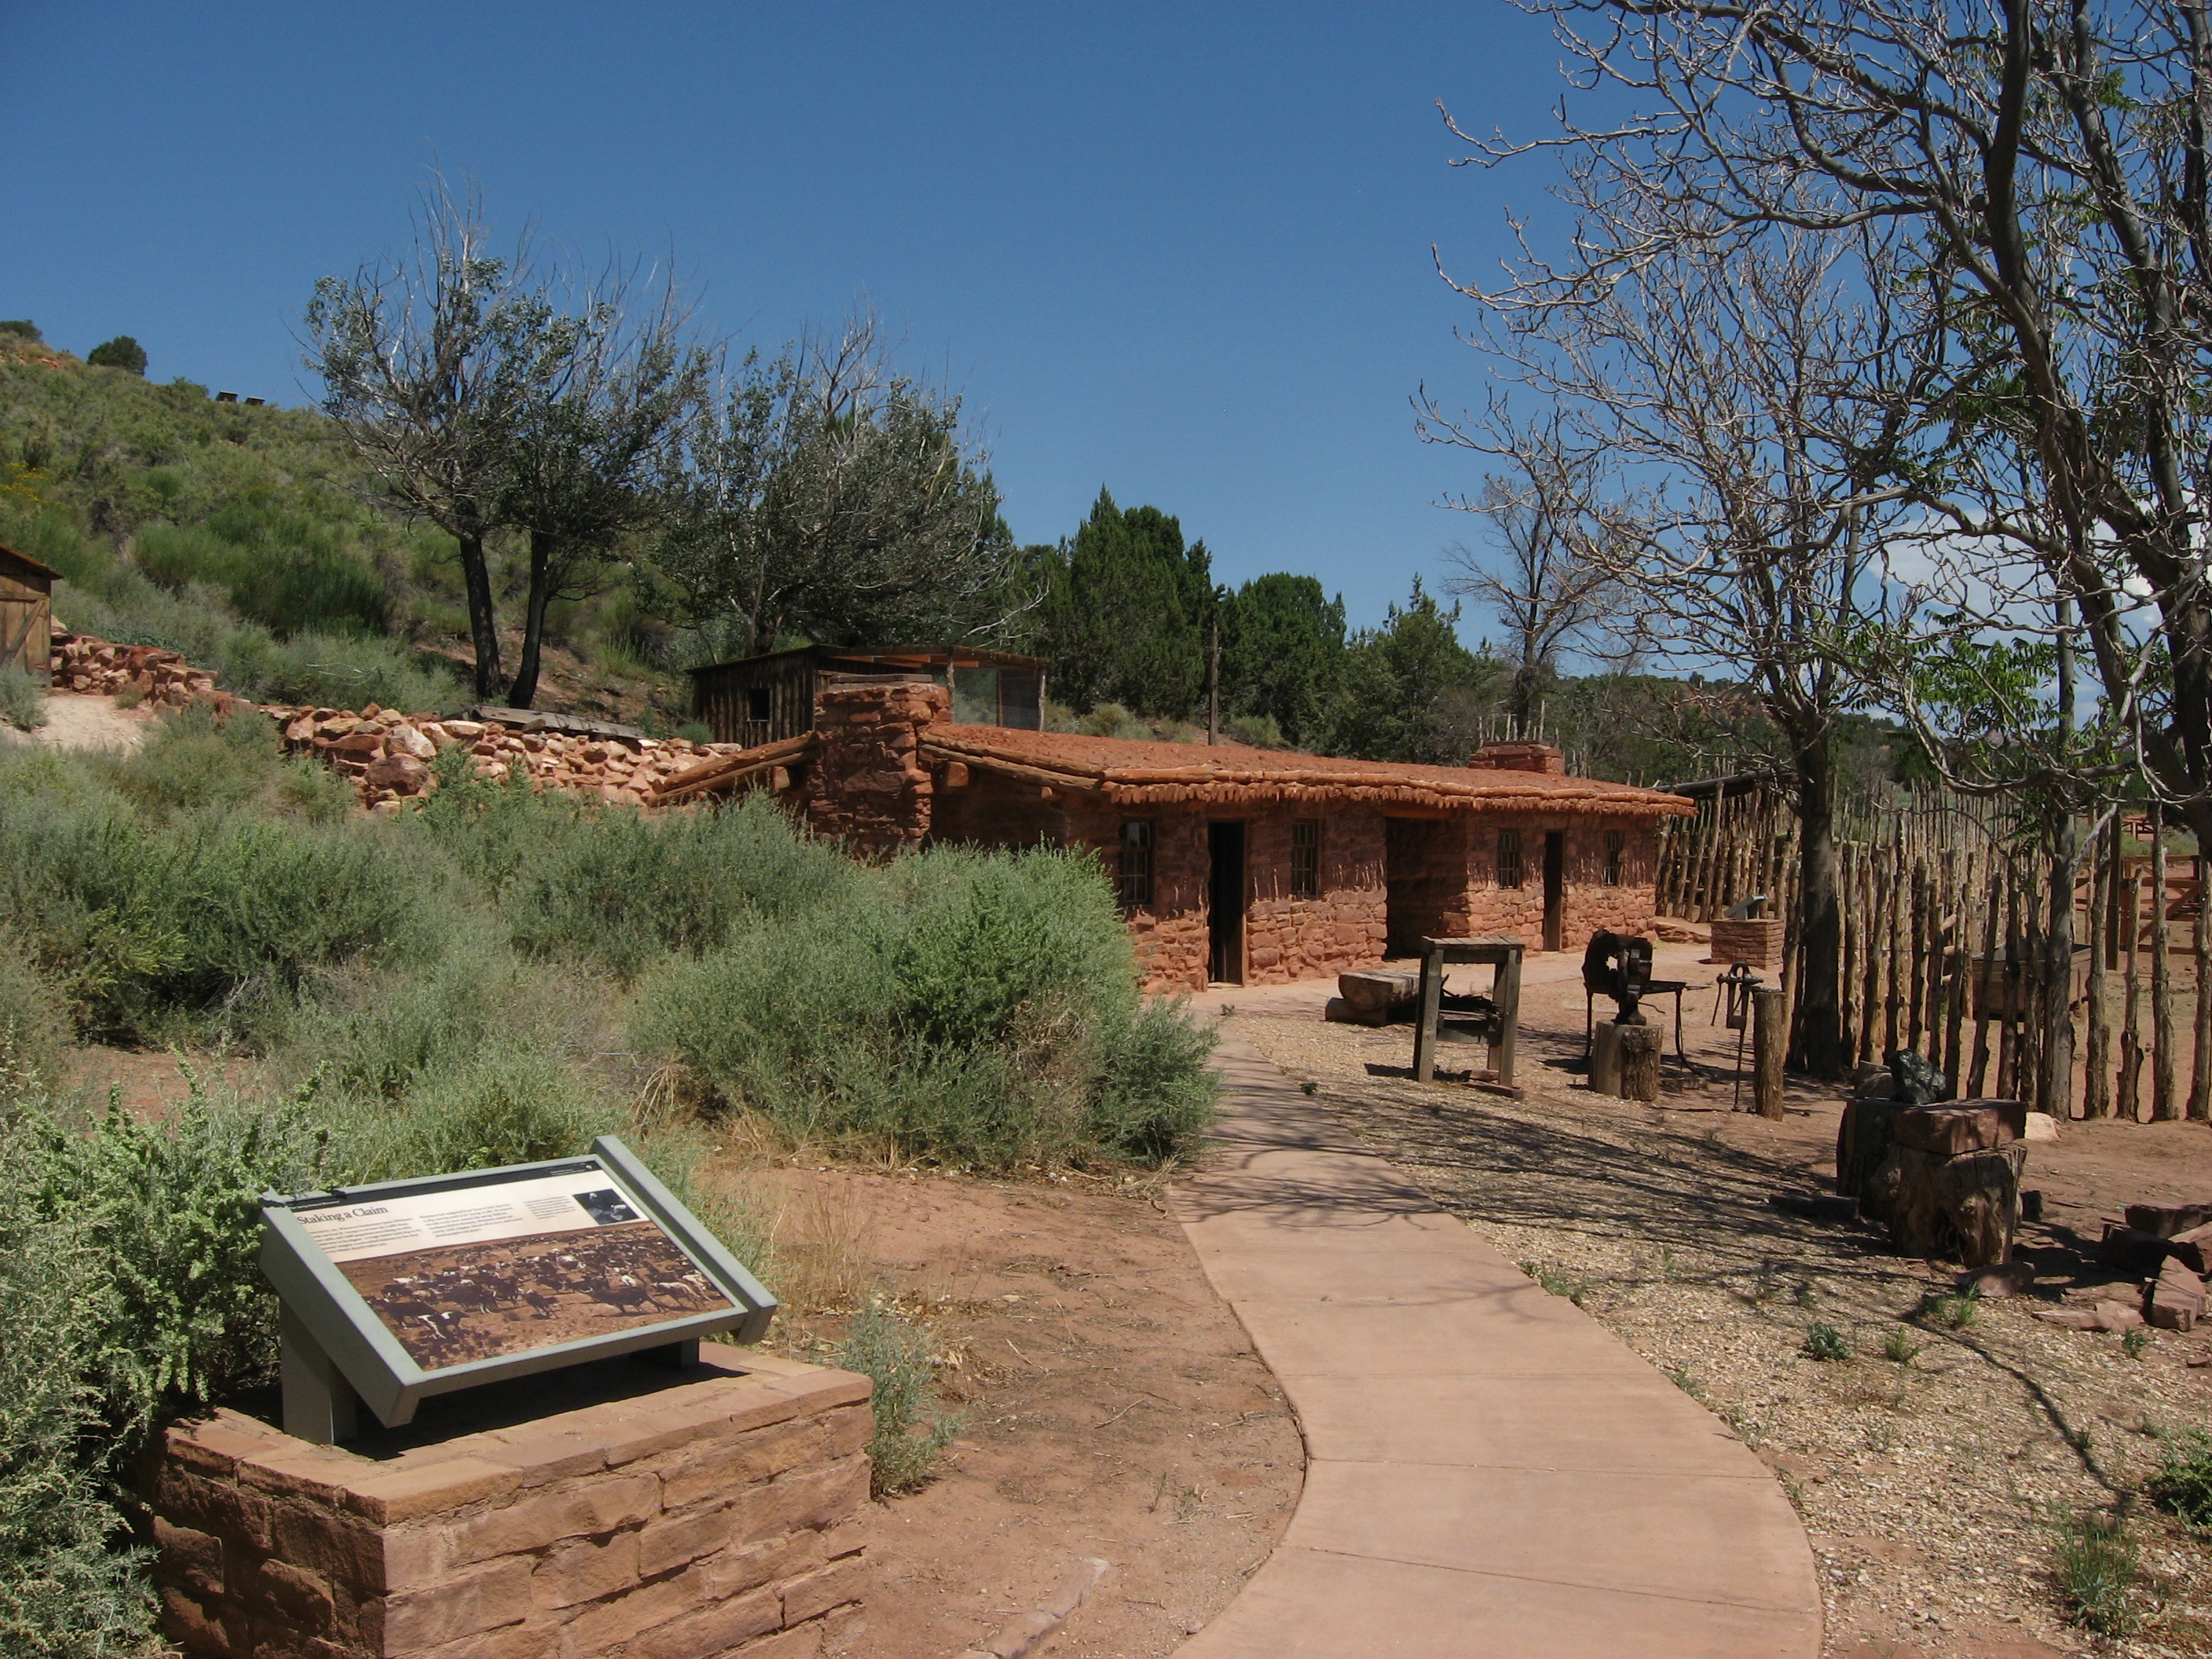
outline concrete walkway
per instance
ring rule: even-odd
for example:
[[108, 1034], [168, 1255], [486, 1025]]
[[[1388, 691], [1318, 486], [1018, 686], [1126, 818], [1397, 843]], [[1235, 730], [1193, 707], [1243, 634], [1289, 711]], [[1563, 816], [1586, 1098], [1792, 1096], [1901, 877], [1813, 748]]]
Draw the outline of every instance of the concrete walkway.
[[1361, 1659], [1369, 1655], [1443, 1659], [1813, 1659], [1821, 1650], [1822, 1614], [1813, 1559], [1799, 1520], [1768, 1469], [1716, 1419], [1568, 1301], [1547, 1294], [1382, 1159], [1344, 1143], [1322, 1110], [1249, 1045], [1230, 1038], [1217, 1051], [1225, 1087], [1215, 1165], [1179, 1190], [1179, 1215], [1215, 1287], [1231, 1305], [1296, 1408], [1310, 1458], [1303, 1497], [1283, 1542], [1218, 1620], [1178, 1650], [1182, 1659]]

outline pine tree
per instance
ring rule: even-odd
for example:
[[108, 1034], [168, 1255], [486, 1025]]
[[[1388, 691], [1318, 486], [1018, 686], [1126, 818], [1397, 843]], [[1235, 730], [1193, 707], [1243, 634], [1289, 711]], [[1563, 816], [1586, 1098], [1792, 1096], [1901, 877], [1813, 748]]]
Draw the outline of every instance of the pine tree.
[[1329, 601], [1318, 579], [1277, 572], [1248, 581], [1221, 605], [1222, 702], [1224, 713], [1272, 718], [1285, 738], [1294, 744], [1308, 744], [1326, 722], [1341, 679], [1346, 647], [1345, 610], [1341, 597]]
[[1178, 520], [1147, 505], [1123, 513], [1103, 488], [1087, 520], [1047, 562], [1050, 584], [1042, 620], [1042, 649], [1051, 659], [1051, 684], [1059, 697], [1085, 710], [1109, 701], [1147, 715], [1181, 719], [1193, 714], [1205, 695], [1213, 595], [1209, 556], [1202, 542], [1185, 545]]

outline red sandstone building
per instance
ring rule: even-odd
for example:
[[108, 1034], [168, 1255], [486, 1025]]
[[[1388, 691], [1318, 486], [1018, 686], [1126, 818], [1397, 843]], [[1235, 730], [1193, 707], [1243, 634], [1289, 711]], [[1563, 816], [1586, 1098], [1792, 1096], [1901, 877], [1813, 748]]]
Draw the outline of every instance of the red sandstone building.
[[1594, 930], [1641, 931], [1654, 914], [1657, 823], [1695, 810], [1686, 799], [1650, 790], [1565, 775], [1558, 750], [1537, 744], [1492, 744], [1464, 768], [1387, 763], [1222, 745], [1133, 741], [953, 722], [943, 685], [886, 678], [823, 684], [812, 729], [672, 778], [659, 799], [672, 802], [751, 787], [767, 787], [817, 830], [874, 857], [937, 841], [1009, 847], [1048, 844], [1095, 849], [1115, 878], [1153, 989], [1200, 989], [1210, 981], [1264, 983], [1325, 975], [1415, 950], [1423, 936], [1513, 935], [1538, 950], [1579, 949]]

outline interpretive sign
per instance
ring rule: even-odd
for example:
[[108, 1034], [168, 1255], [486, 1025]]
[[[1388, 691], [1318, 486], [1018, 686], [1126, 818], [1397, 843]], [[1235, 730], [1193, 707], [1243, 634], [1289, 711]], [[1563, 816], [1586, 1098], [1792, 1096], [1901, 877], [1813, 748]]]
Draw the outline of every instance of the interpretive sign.
[[741, 1342], [763, 1335], [776, 1305], [765, 1291], [616, 1139], [602, 1138], [581, 1158], [286, 1197], [264, 1194], [262, 1265], [283, 1304], [287, 1431], [317, 1440], [344, 1437], [349, 1396], [356, 1394], [388, 1427], [410, 1421], [417, 1401], [428, 1395], [618, 1353], [670, 1347], [734, 1328]]

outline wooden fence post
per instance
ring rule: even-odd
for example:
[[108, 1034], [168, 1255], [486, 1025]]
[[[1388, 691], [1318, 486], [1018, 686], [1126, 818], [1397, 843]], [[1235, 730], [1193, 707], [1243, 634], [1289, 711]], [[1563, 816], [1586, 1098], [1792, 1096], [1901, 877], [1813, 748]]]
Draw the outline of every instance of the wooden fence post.
[[1760, 987], [1752, 990], [1752, 1006], [1754, 1084], [1754, 1108], [1761, 1117], [1779, 1121], [1784, 1116], [1783, 1100], [1784, 1063], [1787, 1041], [1785, 994], [1780, 988]]

